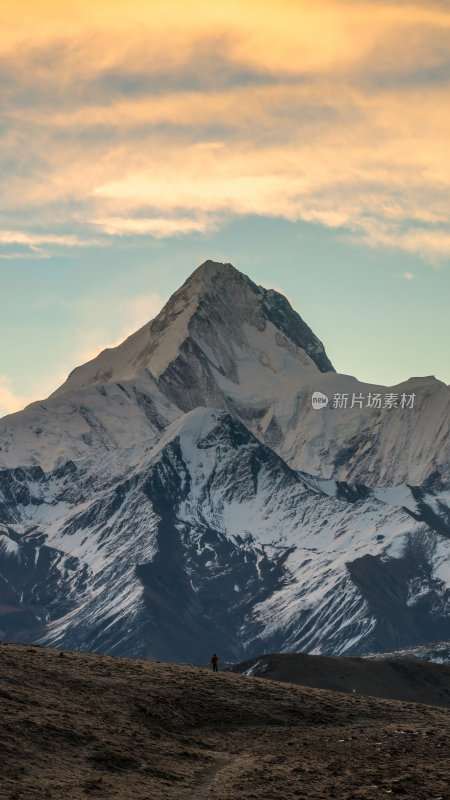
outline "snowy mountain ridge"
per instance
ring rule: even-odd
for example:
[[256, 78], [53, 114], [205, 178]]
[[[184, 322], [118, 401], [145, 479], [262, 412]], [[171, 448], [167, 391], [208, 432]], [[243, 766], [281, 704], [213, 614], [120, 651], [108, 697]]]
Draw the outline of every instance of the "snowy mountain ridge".
[[179, 289], [156, 318], [120, 345], [74, 371], [50, 398], [0, 420], [0, 635], [54, 646], [177, 660], [197, 660], [201, 651], [219, 640], [224, 656], [233, 661], [267, 650], [305, 650], [333, 654], [388, 650], [449, 637], [450, 578], [449, 401], [449, 388], [431, 378], [412, 379], [390, 390], [414, 392], [421, 401], [415, 408], [312, 408], [311, 392], [339, 393], [387, 391], [385, 387], [369, 387], [334, 371], [321, 343], [281, 294], [257, 286], [231, 266], [205, 262]]

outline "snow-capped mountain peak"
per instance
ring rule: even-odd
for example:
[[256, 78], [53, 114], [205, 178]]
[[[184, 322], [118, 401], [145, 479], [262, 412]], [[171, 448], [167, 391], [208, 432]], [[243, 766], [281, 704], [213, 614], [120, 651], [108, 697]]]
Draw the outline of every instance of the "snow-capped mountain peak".
[[[161, 430], [182, 414], [202, 406], [226, 410], [244, 423], [259, 439], [277, 451], [291, 467], [321, 477], [381, 486], [409, 483], [419, 486], [432, 475], [435, 482], [449, 484], [450, 438], [449, 432], [450, 394], [447, 386], [431, 377], [410, 379], [391, 388], [362, 383], [352, 376], [335, 373], [322, 344], [281, 293], [258, 286], [231, 265], [206, 260], [172, 296], [158, 315], [116, 348], [105, 350], [90, 362], [74, 370], [67, 380], [45, 403], [38, 403], [0, 421], [0, 464], [12, 467], [35, 463], [49, 469], [64, 462], [64, 458], [91, 460], [114, 450], [113, 464], [123, 463], [125, 449], [133, 453], [151, 446]], [[382, 403], [387, 389], [398, 400], [403, 392], [416, 399], [414, 408], [386, 407]], [[327, 395], [328, 405], [318, 412], [311, 404], [314, 390]], [[379, 405], [368, 406], [367, 397], [379, 396]], [[337, 396], [347, 400], [337, 408], [332, 399]], [[352, 397], [359, 398], [359, 405], [352, 405]]]
[[[267, 348], [267, 339], [273, 341], [276, 348], [290, 352], [306, 366], [324, 372], [333, 369], [321, 342], [280, 293], [259, 287], [230, 264], [224, 264], [208, 260], [201, 265], [171, 297], [159, 314], [117, 347], [105, 350], [88, 363], [74, 370], [63, 385], [52, 396], [59, 396], [70, 391], [117, 380], [130, 380], [145, 368], [157, 379], [161, 378], [177, 358], [192, 352], [204, 362], [210, 360], [210, 366], [233, 381], [237, 379], [238, 363], [244, 353], [258, 344], [261, 355]], [[278, 367], [282, 367], [283, 351], [278, 354]]]

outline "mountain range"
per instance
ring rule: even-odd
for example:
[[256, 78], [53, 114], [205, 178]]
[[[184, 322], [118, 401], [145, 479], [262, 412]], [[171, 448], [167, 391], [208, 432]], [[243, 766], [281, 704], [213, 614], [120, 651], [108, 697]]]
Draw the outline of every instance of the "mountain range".
[[[345, 655], [392, 650], [450, 638], [450, 389], [433, 377], [412, 378], [392, 388], [367, 384], [335, 371], [321, 342], [281, 293], [261, 287], [230, 265], [207, 261], [175, 292], [158, 316], [120, 344], [75, 370], [50, 397], [0, 420], [0, 637], [57, 647], [173, 661], [201, 662], [213, 648], [226, 660], [235, 661], [275, 650]], [[328, 398], [324, 407], [314, 408], [315, 392]]]

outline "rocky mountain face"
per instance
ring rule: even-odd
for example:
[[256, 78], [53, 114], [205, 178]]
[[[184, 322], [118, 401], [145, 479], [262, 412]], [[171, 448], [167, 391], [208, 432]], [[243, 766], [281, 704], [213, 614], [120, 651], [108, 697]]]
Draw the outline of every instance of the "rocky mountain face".
[[[285, 650], [332, 654], [353, 654], [422, 644], [450, 637], [450, 437], [450, 390], [433, 378], [412, 379], [396, 387], [372, 387], [335, 372], [320, 341], [282, 295], [259, 287], [231, 266], [207, 261], [184, 283], [157, 317], [118, 346], [76, 370], [50, 398], [0, 420], [0, 637], [75, 649], [191, 662], [200, 661], [211, 648], [220, 648], [222, 658], [235, 661], [266, 651]], [[377, 408], [358, 404], [314, 409], [310, 400], [315, 390], [332, 397], [397, 394], [397, 406]], [[400, 406], [401, 394], [416, 395], [413, 408]]]
[[371, 660], [376, 660], [377, 664], [381, 660], [388, 660], [392, 659], [401, 660], [431, 663], [450, 666], [450, 640], [445, 641], [431, 642], [424, 645], [412, 646], [393, 651], [374, 654], [368, 654], [364, 657]]

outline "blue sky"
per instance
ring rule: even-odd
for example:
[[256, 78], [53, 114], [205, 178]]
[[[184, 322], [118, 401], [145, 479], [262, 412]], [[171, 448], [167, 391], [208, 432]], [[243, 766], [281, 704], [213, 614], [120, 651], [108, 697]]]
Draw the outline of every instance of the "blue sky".
[[113, 2], [19, 2], [10, 8], [0, 43], [0, 266], [2, 309], [0, 317], [0, 416], [52, 392], [74, 366], [117, 342], [152, 317], [178, 286], [206, 258], [230, 262], [258, 283], [280, 289], [323, 342], [336, 370], [388, 386], [415, 375], [431, 375], [450, 383], [448, 360], [450, 277], [450, 149], [447, 142], [450, 125], [450, 12], [444, 2], [379, 3], [336, 0], [315, 3], [262, 1], [256, 18], [251, 2], [210, 3], [172, 4]]

